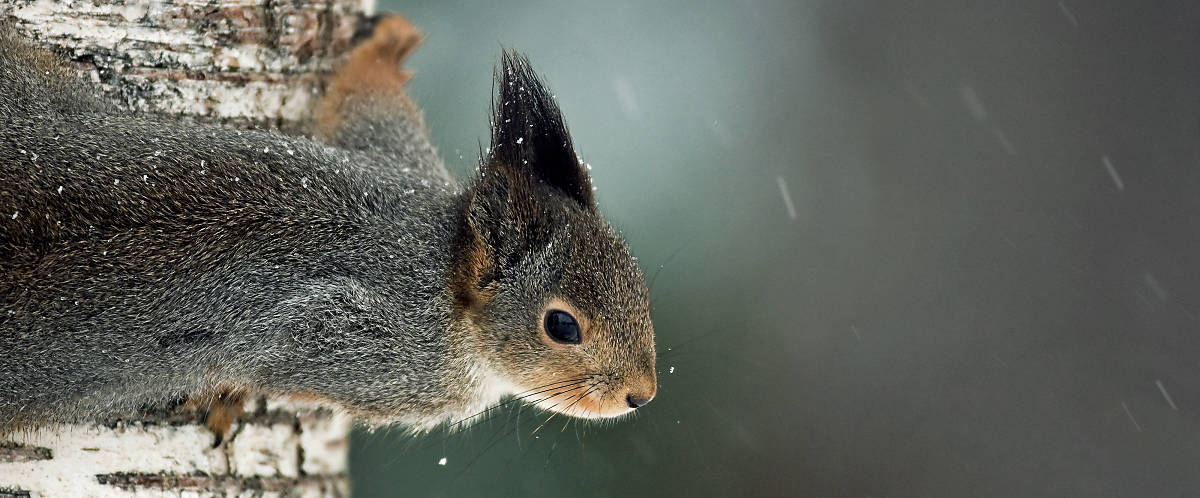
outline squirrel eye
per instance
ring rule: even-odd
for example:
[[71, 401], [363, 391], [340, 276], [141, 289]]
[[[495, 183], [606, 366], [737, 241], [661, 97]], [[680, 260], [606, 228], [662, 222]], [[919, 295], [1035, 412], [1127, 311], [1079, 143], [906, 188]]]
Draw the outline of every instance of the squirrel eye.
[[568, 344], [579, 344], [581, 341], [581, 335], [579, 326], [574, 317], [565, 311], [557, 310], [552, 310], [547, 313], [544, 324], [547, 334], [556, 342]]

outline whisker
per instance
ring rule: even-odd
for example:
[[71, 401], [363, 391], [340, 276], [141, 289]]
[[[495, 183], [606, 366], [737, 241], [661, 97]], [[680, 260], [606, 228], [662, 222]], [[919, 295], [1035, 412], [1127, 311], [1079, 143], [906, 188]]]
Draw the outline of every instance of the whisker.
[[[562, 433], [560, 433], [554, 440], [549, 451], [548, 451], [544, 465], [544, 469], [543, 470], [547, 469], [550, 462], [553, 454], [561, 437]], [[564, 422], [564, 428], [567, 424], [567, 422]]]
[[680, 252], [690, 244], [691, 240], [689, 240], [684, 242], [665, 260], [659, 266], [652, 277], [649, 285], [648, 290], [652, 291], [657, 278], [666, 265], [672, 261]]
[[666, 351], [659, 352], [657, 357], [663, 358], [670, 354], [676, 354], [679, 349], [698, 341], [709, 338], [718, 333], [749, 322], [749, 320], [739, 320], [726, 325], [715, 327], [705, 332], [693, 336], [681, 342], [674, 344]]
[[[577, 403], [589, 394], [599, 388], [599, 384], [593, 386], [577, 397], [562, 411], [564, 411]], [[560, 412], [552, 412], [550, 416], [531, 433], [531, 435], [536, 435], [553, 417]], [[550, 406], [551, 409], [562, 403], [560, 402]]]
[[455, 479], [456, 482], [461, 479], [462, 475], [466, 473], [481, 457], [487, 453], [498, 443], [504, 439], [515, 430], [519, 429], [519, 425], [515, 425], [513, 429], [506, 432], [498, 432], [487, 444], [484, 449], [468, 462], [466, 466], [459, 472]]
[[[560, 429], [560, 433], [556, 436], [547, 455], [543, 470], [549, 467], [548, 466], [559, 441], [566, 428], [570, 425], [571, 419], [565, 419], [562, 429]], [[563, 410], [565, 412], [592, 392], [593, 392], [599, 388], [601, 384], [597, 384], [582, 394]], [[536, 429], [535, 429], [534, 433], [541, 429], [550, 419], [546, 419], [548, 420]], [[578, 439], [578, 432], [575, 433]]]
[[445, 426], [440, 429], [446, 432], [435, 440], [428, 443], [421, 448], [428, 449], [438, 444], [444, 443], [454, 435], [451, 431], [472, 419], [482, 416], [503, 407], [511, 406], [513, 402], [524, 400], [537, 395], [551, 392], [552, 394], [543, 398], [535, 399], [529, 402], [536, 404], [553, 398], [560, 395], [569, 393], [580, 385], [586, 382], [588, 378], [582, 378], [550, 383], [546, 385], [568, 383], [551, 387], [534, 390], [492, 406], [454, 423]]
[[[558, 414], [557, 412], [551, 411], [551, 414], [547, 418], [547, 419], [540, 424], [531, 432], [530, 436], [536, 436], [537, 432], [541, 430], [542, 427]], [[552, 409], [562, 402], [553, 405], [548, 409]]]
[[[587, 377], [581, 377], [581, 378], [547, 384], [524, 392], [513, 397], [460, 420], [449, 425], [449, 427], [459, 426], [463, 423], [488, 412], [521, 400], [540, 394], [551, 391], [575, 387], [586, 382]], [[556, 384], [561, 384], [569, 382], [569, 383], [552, 387], [547, 387]]]
[[538, 394], [532, 391], [543, 392], [548, 387], [564, 384], [571, 385], [575, 385], [587, 381], [593, 377], [589, 375], [546, 384], [524, 392], [515, 394], [515, 399], [522, 399], [528, 396], [527, 393]]
[[566, 407], [562, 411], [566, 414], [570, 416], [575, 416], [569, 411], [576, 405], [590, 393], [598, 389], [599, 385], [598, 383], [597, 385], [587, 391]]
[[[515, 424], [513, 428], [507, 432], [499, 433], [488, 442], [485, 448], [470, 461], [458, 475], [456, 479], [461, 477], [469, 468], [485, 454], [489, 452], [498, 442], [505, 439], [512, 433], [520, 428], [520, 424]], [[535, 403], [541, 402], [571, 392], [571, 390], [559, 392], [537, 401]], [[562, 403], [560, 402], [550, 407], [552, 408]], [[571, 388], [574, 389], [574, 384]], [[560, 389], [560, 387], [554, 389]]]

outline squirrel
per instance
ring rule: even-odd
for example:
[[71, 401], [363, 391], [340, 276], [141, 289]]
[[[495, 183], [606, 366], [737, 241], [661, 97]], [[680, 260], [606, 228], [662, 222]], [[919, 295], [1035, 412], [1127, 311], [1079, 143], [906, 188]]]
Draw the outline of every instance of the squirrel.
[[558, 105], [524, 56], [505, 48], [495, 74], [489, 148], [482, 152], [477, 175], [460, 183], [446, 170], [429, 137], [421, 112], [403, 90], [411, 75], [401, 64], [423, 40], [420, 32], [401, 16], [387, 16], [350, 54], [315, 108], [315, 139], [205, 124], [161, 114], [122, 110], [81, 80], [57, 56], [24, 43], [11, 27], [0, 26], [0, 352], [0, 433], [21, 427], [122, 416], [182, 400], [209, 408], [208, 424], [220, 439], [249, 395], [276, 395], [326, 403], [372, 425], [399, 423], [419, 432], [462, 419], [512, 396], [555, 413], [584, 418], [618, 417], [648, 403], [657, 393], [654, 336], [646, 281], [627, 245], [599, 212], [587, 168], [577, 155]]

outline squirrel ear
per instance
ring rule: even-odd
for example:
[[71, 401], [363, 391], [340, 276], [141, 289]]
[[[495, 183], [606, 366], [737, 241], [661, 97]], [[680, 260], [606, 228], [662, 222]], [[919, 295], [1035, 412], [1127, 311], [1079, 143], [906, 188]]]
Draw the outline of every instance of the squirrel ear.
[[502, 64], [494, 79], [494, 84], [499, 84], [499, 100], [492, 103], [491, 143], [482, 168], [484, 175], [504, 167], [519, 175], [528, 175], [539, 182], [557, 189], [586, 206], [594, 206], [591, 183], [586, 170], [576, 154], [570, 136], [555, 100], [532, 69], [526, 57], [506, 49], [502, 56]]

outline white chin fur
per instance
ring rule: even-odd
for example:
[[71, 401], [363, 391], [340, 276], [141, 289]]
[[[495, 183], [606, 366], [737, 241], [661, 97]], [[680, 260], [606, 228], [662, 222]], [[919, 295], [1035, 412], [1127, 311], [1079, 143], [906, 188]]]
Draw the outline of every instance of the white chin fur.
[[588, 410], [581, 409], [578, 405], [568, 406], [571, 402], [563, 403], [558, 403], [554, 400], [544, 400], [533, 405], [544, 410], [580, 419], [596, 420], [616, 418], [624, 416], [635, 411], [631, 408], [613, 413], [599, 413]]
[[[469, 374], [473, 377], [478, 388], [472, 401], [463, 406], [463, 413], [456, 415], [452, 423], [477, 414], [497, 404], [506, 396], [517, 392], [517, 387], [506, 379], [480, 363], [473, 363], [468, 370]], [[465, 427], [478, 420], [470, 420], [460, 425]]]

